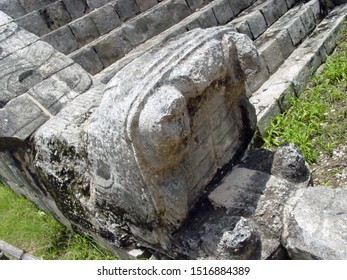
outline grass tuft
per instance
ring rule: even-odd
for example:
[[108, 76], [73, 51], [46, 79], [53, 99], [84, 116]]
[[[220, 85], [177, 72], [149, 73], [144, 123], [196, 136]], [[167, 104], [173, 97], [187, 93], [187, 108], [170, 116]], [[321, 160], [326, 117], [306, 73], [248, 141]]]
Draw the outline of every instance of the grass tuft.
[[90, 236], [79, 234], [72, 234], [50, 214], [39, 209], [25, 198], [17, 195], [11, 189], [0, 182], [0, 239], [5, 241], [31, 254], [44, 259], [90, 260], [117, 259], [112, 253], [96, 244]]
[[347, 129], [347, 98], [346, 94], [347, 84], [347, 28], [345, 28], [337, 47], [336, 52], [328, 58], [321, 71], [313, 75], [308, 85], [298, 98], [292, 97], [290, 100], [291, 107], [284, 113], [272, 119], [271, 123], [267, 130], [267, 135], [264, 139], [265, 147], [271, 149], [275, 149], [285, 142], [291, 142], [296, 144], [302, 151], [308, 163], [314, 163], [320, 154], [324, 153], [326, 154], [331, 153], [334, 148], [345, 141]]

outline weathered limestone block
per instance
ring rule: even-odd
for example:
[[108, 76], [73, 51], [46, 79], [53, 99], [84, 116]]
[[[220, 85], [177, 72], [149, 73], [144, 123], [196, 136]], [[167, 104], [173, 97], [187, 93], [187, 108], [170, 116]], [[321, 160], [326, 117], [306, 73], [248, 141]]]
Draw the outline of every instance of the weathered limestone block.
[[65, 25], [71, 21], [71, 17], [69, 13], [66, 9], [65, 4], [61, 1], [56, 1], [56, 2], [41, 9], [39, 11], [42, 16], [45, 19], [47, 26], [53, 30]]
[[50, 32], [50, 29], [42, 17], [42, 15], [38, 12], [40, 11], [33, 11], [32, 13], [28, 14], [27, 15], [16, 20], [16, 23], [20, 26], [26, 30], [35, 34], [38, 36], [42, 36]]
[[[12, 99], [24, 93], [32, 87], [42, 81], [49, 76], [68, 66], [73, 63], [73, 61], [63, 56], [46, 43], [38, 41], [25, 48], [21, 49], [2, 59], [1, 60], [1, 65], [5, 66], [0, 69], [0, 81], [1, 79], [0, 87], [1, 91], [0, 100], [0, 106], [3, 106]], [[20, 37], [17, 36], [17, 40], [20, 41]]]
[[173, 1], [168, 1], [166, 4], [169, 13], [167, 16], [166, 20], [169, 20], [170, 16], [177, 24], [179, 22], [188, 16], [192, 13], [190, 9], [185, 0], [177, 0]]
[[64, 4], [70, 16], [74, 19], [81, 17], [85, 14], [89, 12], [89, 8], [85, 0], [64, 0]]
[[16, 24], [12, 22], [13, 23], [5, 24], [0, 27], [0, 41], [1, 45], [0, 52], [0, 60], [19, 50], [33, 43], [38, 40], [38, 37], [20, 28]]
[[234, 14], [229, 4], [228, 0], [223, 0], [225, 1], [220, 1], [217, 5], [213, 7], [213, 10], [215, 14], [217, 20], [220, 25], [223, 25], [230, 21], [233, 18]]
[[89, 8], [92, 10], [99, 8], [113, 1], [114, 0], [86, 0], [86, 2]]
[[11, 22], [12, 20], [13, 22], [13, 19], [5, 13], [1, 11], [0, 12], [0, 26], [6, 25], [7, 24]]
[[6, 147], [7, 149], [17, 145], [17, 142], [13, 140], [13, 138], [23, 140], [29, 136], [40, 126], [49, 119], [49, 116], [44, 112], [41, 109], [26, 93], [22, 95], [17, 97], [8, 102], [5, 107], [0, 109], [0, 115], [1, 119], [0, 128], [0, 147], [2, 148]]
[[97, 29], [99, 34], [102, 35], [107, 33], [119, 26], [121, 25], [121, 21], [118, 15], [111, 5], [106, 5], [91, 13], [91, 16], [94, 23]]
[[203, 0], [187, 0], [187, 2], [191, 10], [195, 11], [196, 10], [203, 6], [205, 1]]
[[64, 54], [68, 54], [78, 49], [78, 44], [77, 40], [74, 36], [69, 26], [66, 25], [42, 37], [42, 41], [43, 40], [51, 45], [57, 50], [63, 53]]
[[25, 13], [25, 11], [18, 1], [19, 0], [2, 0], [0, 3], [0, 10], [3, 11], [10, 16], [16, 18], [18, 18], [24, 15]]
[[291, 258], [296, 259], [342, 259], [347, 260], [347, 217], [346, 213], [347, 205], [346, 201], [347, 189], [334, 189], [327, 187], [313, 187], [315, 188], [302, 189], [298, 190], [290, 199], [285, 208], [285, 228], [283, 232], [283, 236], [284, 244]]
[[273, 0], [269, 0], [271, 1], [266, 1], [258, 7], [257, 7], [263, 15], [266, 21], [267, 25], [267, 26], [271, 26], [280, 16], [280, 14], [278, 10], [278, 4]]
[[[136, 226], [150, 228], [169, 227], [178, 228], [186, 218], [188, 213], [218, 169], [227, 164], [244, 150], [252, 136], [255, 126], [255, 117], [253, 109], [246, 99], [244, 84], [247, 76], [257, 69], [257, 54], [249, 38], [233, 32], [231, 28], [224, 27], [205, 30], [194, 30], [164, 45], [147, 52], [118, 72], [108, 85], [100, 106], [88, 130], [88, 152], [95, 189], [96, 204], [117, 208]], [[150, 242], [161, 242], [159, 234]], [[140, 230], [133, 227], [132, 232]]]
[[284, 61], [280, 46], [276, 40], [271, 40], [268, 42], [259, 49], [259, 53], [263, 58], [268, 70], [270, 74], [272, 74], [281, 66]]
[[260, 11], [256, 11], [244, 16], [244, 18], [247, 22], [253, 36], [252, 38], [255, 39], [259, 37], [266, 29], [267, 26], [266, 23], [264, 16], [262, 15]]
[[120, 18], [124, 21], [131, 17], [140, 12], [135, 0], [116, 0], [114, 4], [113, 4], [115, 9], [117, 12]]
[[157, 3], [158, 5], [158, 1], [156, 0], [135, 0], [137, 5], [139, 8], [141, 12], [143, 12], [156, 5]]
[[97, 38], [99, 35], [97, 28], [93, 21], [91, 17], [83, 17], [72, 22], [69, 26], [80, 47], [83, 46]]
[[17, 0], [20, 4], [25, 10], [27, 13], [35, 10], [50, 4], [57, 1], [58, 0]]

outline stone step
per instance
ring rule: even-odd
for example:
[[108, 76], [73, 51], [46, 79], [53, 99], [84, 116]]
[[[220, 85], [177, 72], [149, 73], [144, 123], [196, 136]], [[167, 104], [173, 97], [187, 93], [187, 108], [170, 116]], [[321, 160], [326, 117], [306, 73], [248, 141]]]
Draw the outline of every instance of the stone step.
[[64, 52], [65, 48], [62, 48], [60, 40], [64, 40], [72, 36], [71, 35], [75, 36], [79, 47], [80, 47], [117, 27], [123, 22], [136, 15], [158, 4], [157, 0], [144, 1], [142, 0], [105, 0], [101, 1], [69, 0], [57, 0], [49, 5], [40, 7], [36, 10], [17, 19], [17, 24], [29, 31], [39, 36], [43, 36], [48, 34], [44, 39], [53, 45], [57, 49]]
[[[281, 17], [260, 36], [255, 41], [260, 57], [260, 67], [259, 72], [248, 80], [249, 95], [256, 91], [283, 63], [284, 61], [313, 30], [318, 23], [322, 20], [321, 12], [322, 8], [319, 0], [313, 0], [306, 3], [301, 3], [290, 10]], [[255, 31], [250, 28], [251, 33]]]
[[31, 12], [58, 1], [59, 0], [29, 0], [31, 1], [25, 0], [2, 0], [0, 3], [0, 9], [13, 18], [19, 18]]
[[269, 1], [258, 1], [253, 5], [240, 14], [240, 15], [228, 24], [236, 28], [238, 32], [248, 35], [251, 39], [255, 40], [283, 15], [295, 5], [295, 1], [283, 0], [271, 0]]
[[266, 129], [270, 123], [272, 118], [281, 113], [289, 107], [288, 98], [291, 96], [298, 96], [308, 81], [310, 77], [326, 59], [328, 54], [330, 54], [335, 48], [338, 35], [343, 26], [347, 13], [347, 3], [334, 8], [325, 19], [320, 22], [314, 30], [292, 53], [284, 62], [258, 90], [252, 94], [250, 101], [255, 106], [258, 120], [258, 128], [261, 135], [266, 135]]
[[[20, 26], [28, 31], [33, 33], [38, 36], [42, 36], [60, 28], [61, 27], [66, 25], [75, 20], [88, 14], [96, 9], [104, 6], [110, 3], [115, 0], [92, 1], [80, 0], [59, 0], [51, 1], [46, 0], [46, 2], [42, 1], [40, 6], [36, 5], [37, 9], [34, 10], [16, 19], [16, 23]], [[111, 10], [113, 8], [110, 6]]]
[[[68, 41], [73, 42], [71, 47], [63, 53], [70, 53], [70, 57], [92, 74], [96, 74], [119, 59], [123, 57], [133, 49], [147, 40], [155, 36], [174, 25], [178, 23], [195, 11], [190, 8], [190, 6], [194, 9], [199, 8], [211, 1], [195, 1], [175, 0], [168, 0], [158, 4], [138, 15], [132, 19], [124, 23], [110, 32], [96, 39], [82, 47], [78, 47], [78, 42], [71, 35]], [[62, 41], [59, 38], [58, 43]], [[61, 35], [65, 36], [66, 32]], [[81, 31], [82, 34], [86, 33]], [[165, 17], [165, 21], [162, 20]]]
[[[113, 63], [105, 67], [100, 63], [97, 51], [93, 50], [84, 50], [85, 53], [82, 59], [76, 59], [76, 56], [72, 58], [79, 63], [88, 71], [96, 74], [95, 77], [104, 83], [106, 83], [121, 69], [137, 57], [159, 44], [163, 44], [171, 38], [196, 28], [206, 28], [225, 24], [229, 22], [239, 14], [257, 1], [253, 0], [241, 1], [231, 0], [215, 0], [210, 3], [161, 33], [149, 39], [135, 48], [130, 52], [118, 58], [114, 59]], [[93, 70], [95, 65], [99, 65], [99, 69]]]

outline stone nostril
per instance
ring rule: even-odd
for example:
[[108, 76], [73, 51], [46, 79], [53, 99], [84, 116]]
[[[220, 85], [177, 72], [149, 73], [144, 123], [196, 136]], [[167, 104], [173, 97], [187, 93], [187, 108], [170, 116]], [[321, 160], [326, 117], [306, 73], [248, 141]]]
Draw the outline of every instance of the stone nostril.
[[20, 74], [18, 78], [18, 81], [21, 83], [23, 83], [27, 78], [31, 76], [34, 72], [33, 70], [29, 70], [27, 71], [26, 71]]

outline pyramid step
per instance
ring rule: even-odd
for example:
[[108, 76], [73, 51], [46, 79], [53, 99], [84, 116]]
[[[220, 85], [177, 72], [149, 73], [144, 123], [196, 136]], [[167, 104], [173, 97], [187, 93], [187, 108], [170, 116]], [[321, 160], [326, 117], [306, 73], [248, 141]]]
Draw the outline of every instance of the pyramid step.
[[289, 105], [288, 101], [288, 97], [295, 95], [299, 95], [311, 76], [326, 59], [328, 55], [334, 50], [339, 33], [341, 30], [347, 14], [347, 4], [335, 7], [325, 19], [321, 21], [307, 39], [302, 42], [285, 61], [281, 66], [250, 98], [251, 103], [255, 106], [258, 120], [258, 127], [261, 135], [265, 135], [268, 126], [272, 118], [287, 109]]
[[283, 15], [278, 21], [271, 26], [259, 37], [255, 41], [260, 57], [260, 69], [253, 77], [248, 80], [248, 87], [250, 93], [254, 92], [281, 66], [284, 61], [307, 36], [312, 32], [315, 27], [322, 19], [320, 0], [312, 0], [304, 4], [303, 3], [296, 6]]
[[236, 28], [238, 32], [248, 35], [251, 39], [256, 40], [260, 36], [273, 24], [286, 13], [297, 4], [295, 0], [294, 1], [288, 0], [271, 0], [267, 1], [259, 0], [250, 7], [244, 11], [236, 18], [228, 24]]
[[0, 5], [0, 10], [1, 10], [10, 16], [15, 19], [22, 17], [31, 12], [58, 1], [59, 0], [30, 0], [32, 1], [24, 0], [1, 0]]
[[[231, 20], [244, 10], [256, 2], [255, 0], [242, 1], [242, 2], [234, 0], [216, 0], [196, 11], [168, 29], [138, 45], [130, 52], [112, 61], [112, 64], [102, 65], [99, 62], [99, 55], [98, 51], [94, 49], [86, 50], [83, 59], [77, 59], [76, 56], [72, 58], [83, 66], [87, 71], [91, 71], [96, 75], [95, 77], [104, 83], [107, 83], [117, 72], [134, 59], [158, 44], [162, 44], [173, 37], [196, 28], [206, 28], [219, 25], [223, 25]], [[99, 69], [94, 68], [98, 63]], [[84, 58], [88, 55], [89, 59]]]
[[[86, 45], [70, 53], [70, 57], [92, 74], [96, 74], [123, 57], [135, 48], [151, 38], [180, 22], [185, 18], [195, 12], [190, 8], [185, 0], [168, 0], [158, 4], [121, 25], [117, 28]], [[202, 5], [206, 5], [210, 1], [201, 2]], [[214, 0], [211, 4], [215, 2]]]

